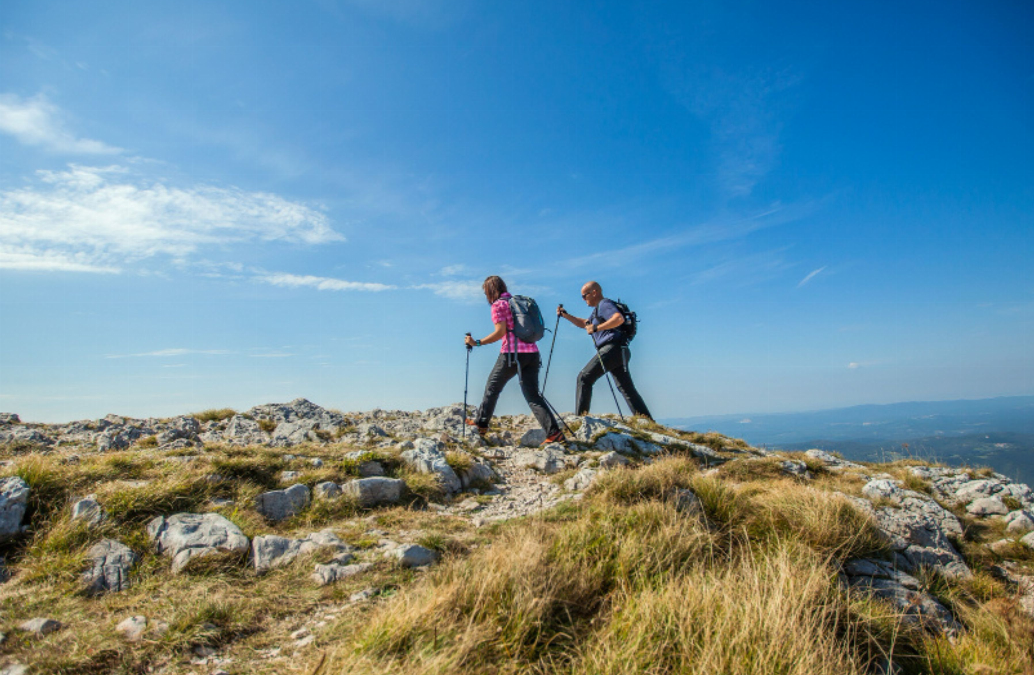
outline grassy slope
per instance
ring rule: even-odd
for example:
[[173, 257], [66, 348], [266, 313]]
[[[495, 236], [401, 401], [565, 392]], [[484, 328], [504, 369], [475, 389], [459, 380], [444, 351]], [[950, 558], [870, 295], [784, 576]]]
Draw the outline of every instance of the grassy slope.
[[[467, 521], [421, 509], [419, 496], [407, 507], [365, 512], [346, 501], [317, 505], [293, 520], [274, 525], [263, 522], [249, 507], [255, 493], [276, 486], [279, 470], [304, 468], [284, 463], [278, 450], [214, 448], [189, 461], [163, 461], [148, 450], [89, 456], [73, 464], [58, 455], [19, 459], [17, 473], [32, 485], [32, 539], [11, 543], [5, 552], [19, 577], [0, 588], [0, 629], [10, 636], [0, 649], [7, 657], [34, 663], [41, 673], [205, 672], [189, 663], [194, 648], [209, 644], [233, 659], [229, 672], [412, 673], [862, 673], [888, 654], [911, 673], [1019, 673], [1034, 670], [1034, 623], [1019, 611], [1012, 591], [986, 571], [998, 560], [981, 543], [1001, 537], [994, 527], [967, 521], [967, 540], [959, 543], [977, 575], [961, 585], [930, 576], [921, 579], [970, 629], [955, 641], [929, 636], [901, 622], [884, 604], [843, 593], [836, 584], [836, 565], [849, 557], [883, 553], [871, 522], [835, 491], [857, 494], [862, 481], [812, 468], [818, 477], [807, 484], [785, 477], [771, 459], [734, 460], [707, 477], [694, 460], [675, 456], [646, 466], [603, 473], [586, 498], [528, 518], [475, 530]], [[221, 511], [250, 535], [273, 533], [301, 535], [328, 526], [359, 548], [376, 544], [373, 527], [392, 537], [419, 530], [421, 541], [446, 553], [442, 564], [424, 575], [379, 562], [371, 573], [322, 589], [311, 582], [312, 556], [259, 577], [240, 559], [201, 559], [180, 576], [168, 575], [168, 560], [150, 553], [142, 527], [152, 515], [202, 508], [213, 495], [235, 500]], [[117, 537], [142, 555], [131, 590], [96, 599], [81, 595], [78, 578], [86, 548], [103, 535]], [[354, 463], [341, 461], [342, 447], [295, 448], [294, 453], [324, 458], [325, 467], [304, 472], [300, 481], [345, 480], [354, 474]], [[111, 516], [98, 532], [69, 519], [69, 499], [94, 491]], [[119, 620], [134, 613], [169, 622], [169, 630], [131, 645], [113, 630]], [[46, 649], [10, 628], [42, 614], [62, 620], [67, 628], [46, 638]], [[328, 622], [313, 645], [292, 657], [289, 634], [321, 615]], [[702, 514], [681, 513], [675, 508], [674, 489], [691, 487], [703, 502]], [[349, 595], [367, 587], [381, 592], [372, 602], [348, 604]], [[263, 650], [282, 647], [285, 660], [262, 659]], [[410, 476], [414, 487], [428, 494], [435, 488]], [[903, 465], [880, 467], [905, 478]], [[387, 456], [388, 467], [400, 471], [395, 457]], [[125, 480], [148, 480], [136, 488]]]

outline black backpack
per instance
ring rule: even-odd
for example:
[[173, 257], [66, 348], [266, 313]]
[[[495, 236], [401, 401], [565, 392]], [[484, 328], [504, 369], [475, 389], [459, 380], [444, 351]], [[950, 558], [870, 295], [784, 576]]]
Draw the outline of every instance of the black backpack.
[[[625, 304], [619, 300], [611, 300], [624, 318], [624, 323], [616, 329], [623, 333], [627, 342], [631, 342], [637, 333], [637, 314], [633, 311]], [[597, 309], [594, 309], [594, 313], [598, 316]]]

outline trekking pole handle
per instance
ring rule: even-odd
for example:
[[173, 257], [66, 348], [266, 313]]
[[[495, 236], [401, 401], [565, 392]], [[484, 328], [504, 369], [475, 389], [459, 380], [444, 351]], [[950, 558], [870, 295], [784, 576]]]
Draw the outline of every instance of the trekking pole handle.
[[[469, 345], [465, 345], [468, 352], [472, 350], [472, 347], [468, 344]], [[466, 337], [472, 337], [472, 334], [469, 332], [465, 333]]]

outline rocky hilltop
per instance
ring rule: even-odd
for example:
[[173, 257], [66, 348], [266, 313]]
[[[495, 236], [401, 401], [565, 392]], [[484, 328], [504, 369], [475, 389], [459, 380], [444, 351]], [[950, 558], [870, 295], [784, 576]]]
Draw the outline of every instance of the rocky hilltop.
[[[116, 416], [57, 425], [24, 423], [14, 413], [0, 414], [0, 544], [4, 557], [0, 575], [0, 672], [542, 672], [1031, 672], [1034, 660], [1034, 491], [989, 470], [900, 462], [882, 465], [849, 462], [826, 452], [772, 453], [720, 435], [678, 431], [637, 419], [565, 416], [569, 443], [540, 446], [544, 436], [530, 416], [499, 417], [485, 439], [465, 431], [459, 404], [422, 411], [336, 412], [302, 400], [150, 420]], [[694, 597], [707, 611], [692, 616]]]

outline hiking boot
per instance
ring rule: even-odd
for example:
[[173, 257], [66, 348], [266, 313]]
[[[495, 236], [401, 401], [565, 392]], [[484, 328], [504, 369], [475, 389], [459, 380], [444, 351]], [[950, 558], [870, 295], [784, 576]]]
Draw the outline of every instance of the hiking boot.
[[465, 420], [466, 425], [471, 426], [476, 428], [479, 435], [483, 437], [487, 435], [488, 429], [487, 427], [479, 427], [474, 419], [469, 418]]
[[546, 438], [540, 445], [540, 447], [545, 446], [552, 443], [566, 443], [566, 439], [564, 436], [563, 432], [558, 430], [558, 431], [546, 437]]

